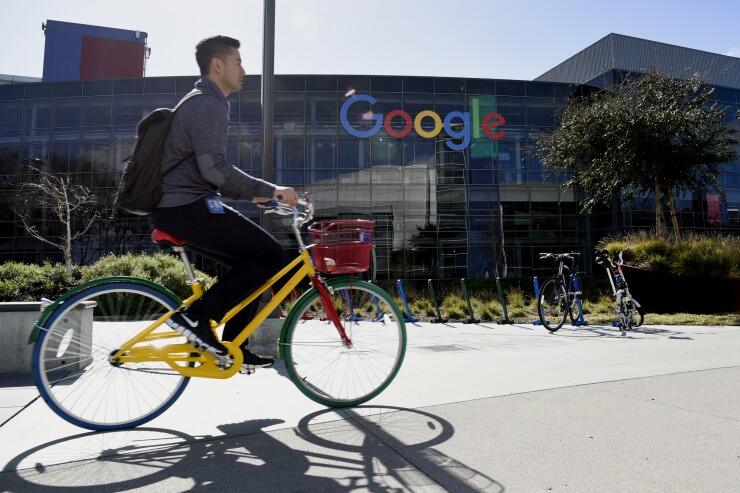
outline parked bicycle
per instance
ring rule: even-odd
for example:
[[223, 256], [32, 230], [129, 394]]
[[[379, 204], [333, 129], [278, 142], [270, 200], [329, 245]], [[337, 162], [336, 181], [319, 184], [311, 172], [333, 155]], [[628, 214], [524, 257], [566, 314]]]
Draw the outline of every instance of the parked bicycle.
[[623, 262], [623, 254], [625, 250], [620, 250], [617, 255], [617, 261], [610, 260], [608, 250], [596, 250], [594, 260], [599, 265], [605, 267], [611, 285], [613, 297], [616, 303], [616, 311], [618, 318], [618, 325], [624, 329], [629, 330], [641, 326], [644, 320], [644, 311], [639, 302], [632, 297], [622, 268]]
[[[538, 313], [542, 325], [551, 332], [559, 330], [565, 322], [566, 318], [570, 317], [571, 322], [575, 322], [581, 315], [582, 298], [575, 259], [579, 254], [574, 252], [560, 254], [550, 253], [540, 253], [538, 257], [542, 260], [554, 259], [558, 264], [558, 271], [542, 285], [538, 298]], [[568, 260], [571, 264], [570, 268], [567, 264]]]
[[328, 407], [356, 406], [377, 396], [389, 385], [399, 371], [404, 358], [407, 338], [403, 314], [390, 295], [374, 284], [349, 276], [326, 279], [318, 273], [354, 274], [368, 269], [372, 237], [372, 221], [323, 221], [308, 227], [314, 245], [304, 245], [300, 228], [312, 220], [314, 208], [306, 196], [296, 208], [280, 203], [271, 204], [275, 213], [293, 216], [291, 228], [300, 249], [297, 257], [218, 321], [211, 323], [215, 330], [276, 284], [282, 286], [233, 342], [223, 342], [230, 352], [225, 362], [189, 345], [184, 337], [170, 329], [164, 322], [182, 305], [190, 305], [203, 294], [202, 279], [196, 279], [183, 242], [159, 230], [152, 234], [155, 243], [179, 253], [190, 280], [193, 295], [182, 301], [165, 287], [146, 280], [127, 277], [100, 278], [70, 290], [43, 311], [29, 342], [34, 342], [33, 372], [39, 391], [50, 407], [60, 416], [75, 425], [94, 430], [113, 430], [138, 426], [160, 415], [178, 399], [191, 377], [226, 379], [238, 373], [244, 363], [241, 347], [249, 337], [306, 276], [312, 287], [293, 303], [282, 326], [277, 349], [292, 381], [308, 398]]

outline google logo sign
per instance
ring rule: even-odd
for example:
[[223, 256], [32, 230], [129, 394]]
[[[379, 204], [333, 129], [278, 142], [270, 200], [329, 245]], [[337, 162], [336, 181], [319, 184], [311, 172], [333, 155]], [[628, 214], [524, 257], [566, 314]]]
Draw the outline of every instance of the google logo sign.
[[[420, 111], [413, 120], [408, 112], [399, 109], [393, 110], [386, 114], [370, 114], [368, 121], [372, 122], [372, 127], [366, 130], [358, 130], [349, 123], [347, 116], [352, 105], [359, 102], [374, 104], [378, 101], [370, 95], [354, 95], [345, 101], [340, 112], [340, 118], [342, 125], [347, 132], [355, 137], [364, 138], [370, 137], [378, 133], [382, 125], [389, 136], [396, 138], [402, 138], [408, 135], [413, 128], [421, 138], [435, 138], [443, 128], [452, 139], [462, 139], [462, 143], [456, 143], [451, 140], [445, 142], [448, 147], [453, 150], [463, 150], [469, 146], [471, 139], [471, 127], [472, 129], [472, 138], [480, 138], [482, 133], [490, 139], [495, 140], [503, 138], [507, 133], [503, 130], [494, 130], [507, 122], [499, 112], [487, 112], [481, 119], [477, 97], [471, 99], [471, 112], [452, 111], [445, 116], [443, 121], [439, 114], [431, 110]], [[425, 130], [422, 126], [422, 122], [426, 119], [430, 119], [434, 125], [431, 130]], [[393, 121], [398, 118], [403, 121], [403, 126], [400, 130], [392, 127]], [[462, 124], [460, 129], [453, 128], [461, 126], [452, 122], [458, 119]]]

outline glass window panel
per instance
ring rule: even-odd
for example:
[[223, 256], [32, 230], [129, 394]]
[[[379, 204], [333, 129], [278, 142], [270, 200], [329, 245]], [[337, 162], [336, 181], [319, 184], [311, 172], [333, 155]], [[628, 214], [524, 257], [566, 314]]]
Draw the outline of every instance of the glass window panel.
[[91, 127], [82, 127], [81, 131], [82, 139], [87, 140], [99, 140], [106, 139], [106, 140], [110, 138], [110, 126], [93, 126]]
[[502, 96], [497, 96], [496, 101], [498, 112], [506, 119], [506, 125], [524, 125], [526, 122], [526, 115], [525, 98], [520, 97]]
[[147, 114], [156, 109], [161, 108], [174, 108], [180, 100], [174, 93], [171, 94], [145, 94], [143, 98], [143, 113]]
[[429, 93], [434, 93], [434, 79], [427, 77], [403, 77], [403, 91], [406, 92]]
[[384, 165], [393, 166], [402, 166], [402, 143], [396, 139], [380, 138], [374, 137], [366, 141], [370, 143], [371, 149], [371, 166], [380, 166]]
[[312, 138], [309, 142], [309, 146], [308, 167], [312, 169], [322, 168], [325, 169], [334, 169], [337, 165], [337, 148], [336, 139], [332, 138]]
[[352, 138], [342, 139], [340, 137], [338, 144], [338, 167], [348, 169], [356, 169], [360, 167], [360, 143], [359, 139]]
[[527, 124], [531, 126], [555, 126], [555, 113], [556, 109], [552, 99], [527, 98]]
[[713, 94], [713, 99], [720, 101], [734, 103], [736, 102], [736, 91], [732, 89], [723, 87], [715, 87]]
[[169, 77], [153, 77], [153, 78], [144, 78], [144, 93], [176, 93], [176, 79]]
[[23, 112], [23, 103], [22, 99], [17, 101], [0, 101], [0, 129], [10, 129], [21, 128]]
[[373, 93], [382, 92], [402, 92], [402, 88], [403, 86], [401, 77], [383, 76], [375, 76], [371, 78], [371, 88]]
[[287, 91], [290, 92], [305, 92], [305, 76], [299, 76], [277, 75], [274, 79], [274, 88], [275, 92]]
[[412, 138], [410, 139], [404, 139], [404, 164], [407, 165], [424, 164], [432, 167], [435, 163], [435, 153], [434, 140], [432, 139]]
[[24, 89], [26, 86], [26, 84], [8, 84], [6, 85], [0, 85], [0, 100], [8, 100], [23, 99], [24, 95]]
[[137, 124], [143, 115], [142, 100], [142, 96], [113, 96], [113, 121], [114, 125], [133, 125]]
[[355, 89], [355, 94], [371, 94], [371, 85], [369, 76], [339, 76], [337, 84], [337, 90], [340, 94], [344, 94], [351, 89]]
[[[434, 109], [440, 116], [442, 120], [452, 111], [464, 112], [469, 110], [466, 107], [466, 97], [462, 94], [437, 94], [435, 97], [435, 102]], [[459, 122], [461, 120], [457, 119], [455, 121]]]
[[535, 97], [552, 98], [554, 93], [553, 83], [547, 82], [526, 82], [526, 97]]
[[82, 98], [63, 98], [63, 99], [54, 99], [54, 106], [53, 121], [55, 127], [80, 127], [81, 113]]
[[260, 93], [252, 92], [241, 92], [239, 95], [240, 102], [239, 103], [240, 114], [239, 121], [244, 122], [261, 122], [261, 104]]
[[76, 97], [82, 96], [82, 82], [58, 82], [54, 84], [54, 98], [65, 97]]
[[306, 76], [306, 91], [337, 91], [337, 76]]
[[35, 83], [33, 84], [28, 84], [26, 88], [26, 99], [51, 98], [53, 94], [53, 83]]
[[307, 93], [308, 103], [308, 114], [307, 123], [310, 128], [329, 128], [333, 129], [337, 127], [339, 116], [339, 111], [337, 97], [337, 93], [333, 92], [326, 92], [322, 93]]
[[[176, 94], [182, 97], [193, 89], [196, 82], [199, 78], [192, 76], [190, 77], [178, 77], [175, 82], [176, 84]], [[245, 82], [246, 82], [248, 78], [245, 78]], [[257, 89], [259, 90], [259, 84]], [[244, 89], [244, 84], [242, 88]]]
[[303, 125], [305, 117], [305, 93], [289, 93], [281, 92], [275, 94], [274, 113], [274, 121], [281, 124], [287, 122], [293, 123], [297, 125]]
[[143, 94], [144, 80], [142, 77], [141, 79], [116, 79], [114, 82], [113, 94]]
[[464, 93], [465, 89], [465, 83], [464, 79], [450, 78], [435, 78], [434, 81], [435, 92], [439, 94], [440, 93], [445, 93], [460, 94]]
[[496, 90], [497, 94], [501, 95], [518, 96], [525, 96], [525, 81], [501, 80], [496, 82]]
[[84, 98], [83, 113], [83, 125], [110, 125], [112, 117], [112, 101], [110, 96], [100, 96], [98, 97], [88, 97]]
[[556, 84], [553, 84], [554, 94], [554, 98], [562, 98], [566, 99], [570, 98], [573, 93], [578, 90], [578, 86], [574, 84]]
[[495, 89], [495, 81], [491, 80], [483, 79], [466, 79], [466, 93], [474, 95], [476, 94], [481, 95], [491, 95], [496, 94]]
[[113, 87], [113, 80], [94, 80], [92, 81], [83, 81], [83, 96], [87, 97], [90, 96], [98, 96], [111, 95]]
[[238, 167], [254, 177], [261, 167], [261, 143], [259, 139], [241, 139], [239, 143], [239, 158]]

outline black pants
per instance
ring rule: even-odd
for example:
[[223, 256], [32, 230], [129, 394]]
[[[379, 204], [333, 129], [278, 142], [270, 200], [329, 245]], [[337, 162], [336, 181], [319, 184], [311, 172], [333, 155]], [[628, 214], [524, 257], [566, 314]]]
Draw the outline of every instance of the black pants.
[[[190, 204], [174, 207], [154, 209], [151, 222], [155, 228], [160, 229], [188, 243], [189, 248], [196, 252], [230, 267], [227, 273], [205, 292], [202, 298], [197, 301], [188, 309], [214, 320], [219, 320], [232, 308], [284, 266], [284, 252], [282, 246], [265, 230], [227, 205], [223, 214], [211, 214], [203, 199]], [[233, 340], [256, 314], [259, 298], [227, 323], [222, 336], [225, 341]]]

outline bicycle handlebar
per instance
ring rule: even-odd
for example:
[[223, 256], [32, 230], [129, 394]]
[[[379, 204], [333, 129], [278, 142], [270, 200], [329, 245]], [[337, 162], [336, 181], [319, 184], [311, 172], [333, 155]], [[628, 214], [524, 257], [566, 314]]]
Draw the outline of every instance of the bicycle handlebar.
[[[288, 204], [273, 200], [259, 203], [258, 204], [267, 209], [264, 213], [272, 213], [284, 216], [293, 215], [293, 224], [299, 228], [304, 224], [311, 221], [313, 218], [314, 207], [310, 200], [310, 191], [303, 194], [303, 198], [299, 198], [295, 207]], [[302, 207], [304, 210], [300, 210], [298, 206]]]
[[595, 253], [596, 254], [595, 259], [599, 264], [598, 259], [601, 258], [609, 262], [612, 268], [616, 268], [624, 264], [623, 253], [629, 249], [625, 249], [619, 250], [617, 255], [617, 259], [613, 260], [609, 257], [609, 254], [607, 250], [596, 250]]
[[538, 257], [542, 260], [552, 258], [556, 260], [560, 260], [566, 258], [572, 259], [577, 256], [581, 254], [577, 252], [563, 253], [559, 254], [553, 253], [548, 253], [540, 252]]

